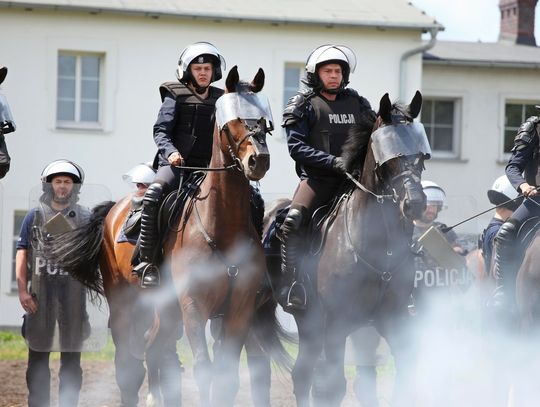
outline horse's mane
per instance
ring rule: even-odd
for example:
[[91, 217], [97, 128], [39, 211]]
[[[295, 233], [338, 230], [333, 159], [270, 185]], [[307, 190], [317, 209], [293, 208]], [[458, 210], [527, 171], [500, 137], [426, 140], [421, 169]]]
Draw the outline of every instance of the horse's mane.
[[[369, 141], [374, 130], [375, 123], [378, 116], [375, 116], [371, 110], [366, 110], [361, 116], [359, 123], [354, 124], [349, 131], [347, 139], [342, 148], [342, 156], [346, 168], [349, 173], [353, 173], [361, 171], [363, 166]], [[392, 104], [392, 114], [403, 116], [410, 120], [410, 114], [407, 105], [396, 102]]]

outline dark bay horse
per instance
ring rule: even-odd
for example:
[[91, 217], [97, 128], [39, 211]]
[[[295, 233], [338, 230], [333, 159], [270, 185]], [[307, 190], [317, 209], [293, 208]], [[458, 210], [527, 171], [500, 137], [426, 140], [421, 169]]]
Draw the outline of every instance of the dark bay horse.
[[[413, 229], [412, 220], [419, 217], [425, 208], [425, 199], [420, 182], [424, 159], [429, 158], [430, 148], [422, 125], [412, 121], [420, 113], [422, 98], [418, 91], [408, 106], [392, 104], [387, 94], [382, 97], [375, 125], [359, 127], [357, 134], [351, 134], [343, 153], [349, 173], [355, 174], [353, 185], [341, 198], [326, 222], [317, 264], [309, 263], [307, 277], [308, 294], [310, 305], [307, 310], [295, 313], [299, 336], [299, 351], [292, 375], [296, 400], [299, 406], [309, 406], [309, 393], [313, 383], [312, 395], [316, 404], [322, 406], [339, 406], [345, 394], [344, 355], [346, 337], [360, 326], [371, 320], [379, 332], [391, 346], [396, 366], [396, 405], [413, 406], [408, 380], [414, 373], [409, 369], [412, 358], [406, 333], [409, 323], [408, 306], [414, 280], [413, 260], [410, 246]], [[314, 375], [318, 355], [322, 355], [318, 366]]]
[[[202, 405], [210, 404], [210, 381], [214, 380], [213, 405], [232, 406], [238, 387], [238, 358], [250, 327], [258, 340], [252, 339], [246, 347], [248, 353], [263, 352], [287, 364], [287, 355], [280, 342], [282, 333], [275, 315], [276, 304], [271, 295], [260, 295], [265, 269], [260, 241], [251, 221], [249, 197], [249, 180], [261, 179], [269, 168], [269, 156], [266, 144], [266, 134], [270, 129], [271, 113], [263, 97], [256, 96], [264, 84], [264, 73], [261, 68], [250, 84], [240, 82], [236, 66], [226, 79], [227, 93], [216, 108], [217, 123], [213, 139], [213, 154], [208, 172], [194, 200], [187, 204], [178, 224], [173, 227], [165, 244], [162, 287], [158, 290], [140, 290], [131, 272], [132, 244], [116, 242], [130, 205], [130, 198], [96, 207], [90, 225], [57, 239], [52, 253], [63, 267], [89, 287], [99, 291], [104, 290], [110, 309], [110, 325], [116, 349], [115, 360], [117, 382], [121, 392], [123, 406], [137, 406], [137, 393], [144, 379], [145, 369], [142, 361], [145, 351], [149, 373], [149, 386], [153, 387], [152, 362], [160, 366], [161, 391], [166, 405], [180, 405], [180, 368], [175, 349], [183, 316], [187, 335], [195, 357], [195, 375], [201, 390]], [[214, 362], [211, 366], [204, 330], [208, 317], [221, 316], [223, 320], [214, 351]], [[94, 270], [98, 259], [103, 281]], [[156, 299], [160, 304], [157, 315], [153, 315]], [[173, 270], [175, 283], [165, 270]], [[138, 318], [149, 323], [134, 323]], [[153, 312], [150, 319], [147, 310]]]

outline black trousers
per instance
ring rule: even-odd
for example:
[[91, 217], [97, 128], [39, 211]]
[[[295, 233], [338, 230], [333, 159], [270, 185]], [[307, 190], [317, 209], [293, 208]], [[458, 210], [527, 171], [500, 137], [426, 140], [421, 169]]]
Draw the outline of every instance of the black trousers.
[[[28, 364], [26, 374], [26, 379], [29, 392], [28, 399], [28, 407], [50, 407], [50, 375], [49, 360], [50, 352], [39, 352], [29, 349], [28, 358]], [[59, 376], [59, 407], [76, 407], [78, 403], [79, 395], [82, 384], [82, 370], [80, 366], [81, 352], [61, 352]]]

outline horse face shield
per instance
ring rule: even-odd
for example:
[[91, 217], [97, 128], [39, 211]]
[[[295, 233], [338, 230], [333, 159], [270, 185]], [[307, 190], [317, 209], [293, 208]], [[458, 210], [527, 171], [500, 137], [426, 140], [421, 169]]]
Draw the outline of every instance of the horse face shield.
[[273, 128], [273, 119], [268, 101], [264, 96], [250, 92], [245, 93], [234, 93], [226, 94], [219, 98], [216, 104], [216, 121], [219, 128], [225, 130], [229, 141], [229, 153], [238, 166], [249, 180], [256, 181], [262, 178], [269, 169], [270, 157], [266, 141], [266, 136]]
[[372, 136], [372, 148], [378, 169], [386, 167], [391, 179], [391, 187], [397, 196], [402, 214], [410, 220], [419, 218], [425, 209], [426, 199], [421, 186], [421, 174], [424, 168], [424, 160], [430, 158], [431, 151], [424, 128], [421, 123], [403, 122], [399, 124], [384, 126], [375, 131]]

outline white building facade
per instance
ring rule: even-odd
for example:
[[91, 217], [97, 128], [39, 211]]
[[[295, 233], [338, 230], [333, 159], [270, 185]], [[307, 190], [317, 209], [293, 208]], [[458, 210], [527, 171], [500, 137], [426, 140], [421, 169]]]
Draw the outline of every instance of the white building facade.
[[271, 102], [276, 128], [269, 141], [271, 169], [260, 185], [266, 200], [291, 195], [298, 181], [279, 125], [285, 100], [298, 89], [300, 73], [309, 52], [318, 45], [332, 43], [347, 45], [355, 51], [359, 64], [350, 85], [371, 101], [376, 110], [381, 95], [388, 91], [392, 97], [410, 99], [422, 83], [422, 32], [439, 30], [443, 27], [406, 2], [399, 0], [325, 2], [314, 0], [308, 3], [283, 0], [255, 1], [177, 1], [159, 2], [161, 9], [134, 1], [0, 1], [0, 64], [9, 67], [9, 74], [0, 91], [8, 97], [18, 128], [6, 137], [12, 160], [11, 172], [0, 183], [1, 250], [0, 255], [0, 326], [20, 326], [22, 314], [14, 281], [14, 245], [24, 213], [29, 207], [29, 192], [38, 185], [41, 171], [50, 162], [58, 158], [67, 158], [80, 164], [86, 172], [86, 183], [105, 185], [115, 201], [130, 190], [121, 180], [122, 174], [138, 163], [152, 160], [156, 150], [152, 137], [152, 129], [160, 104], [158, 87], [163, 81], [173, 80], [178, 57], [184, 46], [197, 41], [208, 41], [216, 45], [225, 57], [228, 67], [238, 65], [241, 78], [251, 79], [260, 66], [266, 71], [265, 93]]

